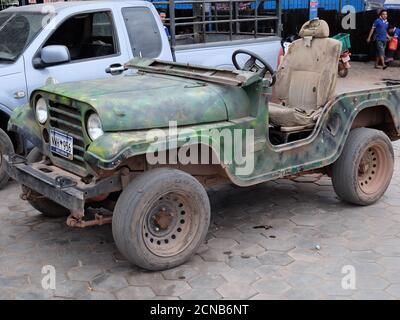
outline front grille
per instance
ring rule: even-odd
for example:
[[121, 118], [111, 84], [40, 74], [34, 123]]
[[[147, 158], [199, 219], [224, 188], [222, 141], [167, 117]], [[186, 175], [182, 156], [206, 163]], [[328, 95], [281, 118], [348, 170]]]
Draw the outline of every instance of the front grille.
[[[81, 113], [78, 107], [71, 105], [67, 105], [51, 101], [50, 100], [49, 114], [50, 126], [53, 128], [58, 129], [68, 134], [73, 137], [73, 162], [80, 166], [85, 166], [84, 157], [85, 148], [85, 144], [83, 135], [83, 131], [81, 119]], [[60, 157], [53, 153], [52, 153], [56, 157]]]

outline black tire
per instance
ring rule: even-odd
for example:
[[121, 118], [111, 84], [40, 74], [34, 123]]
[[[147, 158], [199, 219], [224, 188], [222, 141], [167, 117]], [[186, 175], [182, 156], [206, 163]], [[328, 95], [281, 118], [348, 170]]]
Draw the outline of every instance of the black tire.
[[391, 142], [387, 135], [383, 132], [378, 130], [366, 128], [358, 128], [351, 131], [345, 145], [342, 153], [338, 159], [333, 165], [332, 172], [332, 180], [334, 189], [339, 198], [347, 202], [360, 205], [369, 205], [374, 203], [382, 197], [389, 185], [394, 171], [394, 154]]
[[4, 164], [3, 161], [3, 155], [12, 154], [14, 153], [14, 148], [12, 142], [6, 132], [1, 129], [0, 130], [0, 189], [1, 189], [8, 183], [9, 179], [9, 177], [5, 170]]
[[[66, 208], [43, 196], [37, 192], [23, 185], [21, 187], [23, 192], [26, 193], [30, 190], [30, 195], [27, 200], [31, 206], [43, 214], [43, 216], [50, 218], [56, 218], [68, 216], [71, 212]], [[41, 151], [37, 148], [33, 148], [30, 152], [27, 157], [27, 162], [32, 163], [40, 161], [42, 157]]]
[[185, 262], [193, 255], [204, 241], [207, 233], [210, 221], [210, 206], [207, 194], [202, 185], [192, 176], [182, 171], [166, 168], [161, 168], [146, 172], [131, 182], [119, 197], [113, 214], [112, 227], [113, 237], [118, 248], [125, 257], [132, 263], [142, 268], [153, 271], [169, 269]]

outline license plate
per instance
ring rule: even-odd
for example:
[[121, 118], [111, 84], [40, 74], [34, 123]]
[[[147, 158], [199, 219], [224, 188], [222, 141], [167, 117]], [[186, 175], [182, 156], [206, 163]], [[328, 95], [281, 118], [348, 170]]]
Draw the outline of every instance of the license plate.
[[51, 129], [50, 132], [50, 142], [51, 152], [72, 160], [73, 158], [73, 137], [63, 132]]

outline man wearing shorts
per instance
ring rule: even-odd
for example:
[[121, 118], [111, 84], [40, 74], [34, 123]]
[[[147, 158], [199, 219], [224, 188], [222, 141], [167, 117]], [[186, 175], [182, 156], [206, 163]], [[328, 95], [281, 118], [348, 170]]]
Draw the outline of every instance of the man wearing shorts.
[[367, 39], [367, 43], [371, 42], [372, 35], [375, 33], [376, 58], [375, 63], [375, 68], [381, 69], [381, 68], [385, 69], [388, 67], [385, 63], [385, 52], [387, 41], [390, 38], [388, 34], [388, 27], [389, 25], [387, 19], [388, 15], [386, 10], [382, 10], [379, 15], [379, 17], [374, 22], [370, 32]]

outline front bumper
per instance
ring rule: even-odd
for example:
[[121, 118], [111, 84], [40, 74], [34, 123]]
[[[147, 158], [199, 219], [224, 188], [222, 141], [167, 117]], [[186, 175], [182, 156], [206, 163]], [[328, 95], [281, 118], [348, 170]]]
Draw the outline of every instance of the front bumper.
[[13, 156], [3, 155], [3, 164], [8, 175], [20, 183], [50, 199], [66, 208], [70, 209], [72, 212], [79, 211], [83, 211], [87, 200], [106, 193], [119, 191], [122, 189], [121, 178], [118, 174], [105, 178], [101, 180], [88, 183], [83, 182], [81, 177], [78, 176], [53, 165], [49, 165], [39, 162], [31, 164], [27, 163], [26, 159], [18, 155], [11, 155]]

